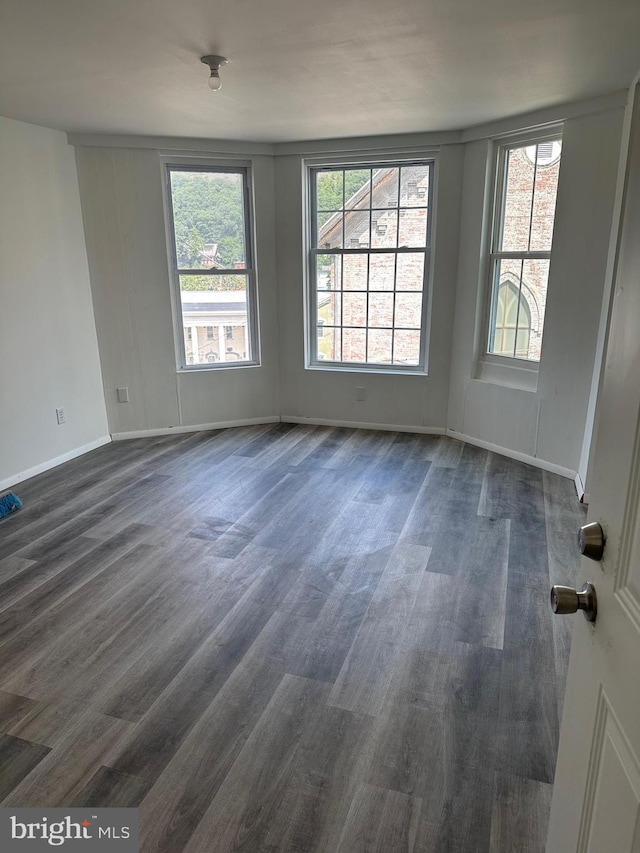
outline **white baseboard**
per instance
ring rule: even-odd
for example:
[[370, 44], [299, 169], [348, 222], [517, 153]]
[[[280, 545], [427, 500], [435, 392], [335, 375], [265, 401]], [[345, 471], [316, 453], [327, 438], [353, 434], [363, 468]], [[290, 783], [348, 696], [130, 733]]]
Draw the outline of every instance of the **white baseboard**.
[[277, 415], [245, 419], [241, 419], [219, 422], [194, 425], [178, 426], [153, 429], [147, 429], [115, 433], [111, 433], [111, 439], [115, 441], [187, 433], [213, 430], [253, 425], [276, 423], [280, 422], [281, 418]]
[[0, 481], [0, 491], [8, 488], [47, 471], [93, 450], [99, 447], [111, 442], [111, 437], [106, 435], [82, 446], [74, 449], [30, 468], [4, 480]]
[[0, 491], [4, 490], [113, 441], [213, 430], [244, 426], [283, 422], [316, 425], [436, 435], [444, 435], [491, 451], [573, 480], [580, 499], [588, 504], [588, 497], [584, 492], [584, 487], [580, 475], [575, 471], [527, 454], [520, 453], [443, 427], [412, 426], [302, 417], [289, 415], [269, 416], [204, 424], [122, 432], [102, 437], [38, 465], [0, 481]]
[[530, 465], [555, 474], [574, 480], [576, 476], [577, 472], [551, 462], [506, 448], [448, 429], [445, 434], [450, 437], [482, 448]]
[[315, 425], [344, 427], [358, 429], [404, 432], [424, 434], [445, 435], [445, 429], [441, 427], [409, 426], [394, 424], [387, 424], [353, 421], [307, 417], [303, 417], [288, 415], [280, 415], [280, 421], [287, 423], [294, 423]]

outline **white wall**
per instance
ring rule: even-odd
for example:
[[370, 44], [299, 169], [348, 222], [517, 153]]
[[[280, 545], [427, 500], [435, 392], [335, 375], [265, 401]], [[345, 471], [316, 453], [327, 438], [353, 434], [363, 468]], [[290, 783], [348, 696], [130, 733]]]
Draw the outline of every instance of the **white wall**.
[[[82, 137], [76, 139], [83, 212], [110, 430], [115, 434], [274, 418], [373, 425], [450, 433], [500, 449], [570, 475], [578, 468], [592, 376], [614, 198], [624, 98], [615, 95], [603, 100], [561, 108], [445, 136], [401, 137], [264, 146], [230, 142]], [[438, 151], [438, 167], [428, 376], [304, 369], [303, 156], [403, 151]], [[260, 368], [182, 372], [176, 371], [162, 196], [161, 149], [175, 155], [180, 149], [201, 156], [235, 156], [252, 160], [255, 185], [262, 363]], [[564, 119], [564, 141], [543, 350], [539, 370], [522, 374], [507, 368], [490, 380], [478, 378], [484, 335], [482, 307], [487, 288], [485, 259], [492, 156], [491, 136]], [[116, 402], [116, 387], [129, 387], [130, 403]], [[365, 400], [355, 400], [357, 387], [365, 388]]]
[[[148, 148], [78, 147], [77, 156], [83, 211], [109, 424], [112, 434], [193, 426], [275, 417], [278, 413], [277, 297], [276, 290], [273, 158], [255, 155], [252, 160], [256, 210], [259, 312], [262, 366], [232, 369], [177, 372], [162, 194], [162, 169], [159, 151]], [[118, 403], [115, 390], [119, 387], [129, 388], [130, 403]], [[198, 152], [200, 156], [213, 155], [216, 151]]]
[[491, 146], [485, 138], [466, 145], [462, 219], [448, 426], [450, 431], [574, 472], [578, 469], [593, 370], [615, 192], [623, 112], [621, 106], [601, 112], [568, 119], [564, 125], [562, 158], [543, 344], [538, 376], [506, 371], [502, 377], [487, 381], [477, 369], [484, 336], [482, 304], [486, 291], [486, 253]]
[[[62, 133], [0, 117], [0, 446], [0, 489], [109, 439], [100, 378], [100, 369], [73, 148]], [[67, 423], [57, 425], [55, 407], [65, 408]]]
[[[462, 177], [462, 145], [443, 146], [438, 153], [438, 173], [435, 197], [435, 223], [428, 375], [391, 375], [333, 370], [306, 370], [304, 366], [303, 247], [303, 159], [301, 155], [280, 156], [276, 162], [280, 334], [281, 412], [283, 417], [345, 423], [382, 425], [444, 431], [449, 385], [449, 363], [452, 337]], [[365, 401], [356, 401], [356, 387], [365, 387]]]

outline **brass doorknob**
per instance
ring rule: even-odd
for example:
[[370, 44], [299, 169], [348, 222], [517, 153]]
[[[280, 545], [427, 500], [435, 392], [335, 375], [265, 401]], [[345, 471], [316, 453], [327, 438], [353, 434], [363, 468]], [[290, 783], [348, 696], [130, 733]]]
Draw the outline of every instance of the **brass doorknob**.
[[555, 585], [551, 588], [550, 597], [551, 606], [554, 613], [559, 614], [569, 614], [582, 610], [586, 619], [591, 622], [595, 621], [597, 613], [597, 600], [594, 586], [587, 581], [580, 592], [570, 587], [559, 585]]

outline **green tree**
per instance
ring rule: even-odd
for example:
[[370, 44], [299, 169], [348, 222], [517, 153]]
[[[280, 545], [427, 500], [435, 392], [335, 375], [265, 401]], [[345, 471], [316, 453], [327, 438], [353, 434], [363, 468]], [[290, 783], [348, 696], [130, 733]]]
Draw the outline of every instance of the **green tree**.
[[345, 170], [340, 169], [317, 172], [317, 194], [318, 210], [338, 210], [343, 208], [343, 185], [344, 187], [344, 198], [347, 208], [349, 199], [370, 180], [371, 173], [370, 169], [353, 169]]
[[221, 268], [232, 268], [238, 264], [245, 265], [243, 181], [240, 175], [236, 173], [185, 171], [171, 171], [171, 186], [175, 239], [179, 267], [186, 269], [196, 269], [204, 266], [202, 252], [206, 244], [216, 244], [219, 258], [215, 265]]

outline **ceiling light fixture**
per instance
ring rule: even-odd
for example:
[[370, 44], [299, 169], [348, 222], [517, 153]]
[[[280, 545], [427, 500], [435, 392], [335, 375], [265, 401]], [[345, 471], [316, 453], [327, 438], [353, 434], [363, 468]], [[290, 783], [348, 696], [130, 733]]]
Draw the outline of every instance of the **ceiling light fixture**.
[[207, 55], [202, 57], [201, 58], [201, 62], [209, 66], [211, 72], [208, 84], [213, 91], [219, 91], [222, 85], [219, 74], [219, 68], [229, 62], [225, 57], [217, 55]]

